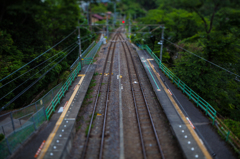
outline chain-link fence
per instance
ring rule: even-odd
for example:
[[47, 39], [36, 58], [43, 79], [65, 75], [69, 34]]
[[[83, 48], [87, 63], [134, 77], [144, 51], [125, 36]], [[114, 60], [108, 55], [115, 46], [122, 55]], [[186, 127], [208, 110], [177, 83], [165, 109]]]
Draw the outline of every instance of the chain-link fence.
[[137, 46], [141, 48], [146, 50], [156, 62], [159, 66], [159, 67], [168, 78], [172, 80], [172, 82], [176, 84], [178, 88], [180, 88], [193, 102], [205, 112], [205, 114], [209, 116], [212, 121], [213, 125], [216, 126], [216, 127], [221, 134], [223, 138], [233, 146], [234, 150], [240, 154], [240, 141], [236, 135], [224, 124], [223, 119], [219, 118], [219, 114], [217, 117], [217, 111], [207, 102], [203, 99], [189, 87], [177, 77], [176, 78], [175, 74], [170, 71], [167, 67], [162, 64], [160, 60], [152, 51], [147, 45], [141, 45], [137, 44]]
[[[29, 136], [33, 134], [47, 118], [46, 117], [45, 110], [43, 106], [42, 108], [41, 108], [33, 114], [33, 112], [30, 113], [21, 118], [22, 119], [17, 121], [21, 122], [22, 120], [22, 125], [21, 123], [20, 127], [14, 129], [11, 133], [6, 136], [4, 140], [0, 142], [0, 159], [4, 159], [11, 155], [14, 151], [15, 151], [27, 140]], [[24, 120], [24, 124], [23, 122]]]
[[101, 46], [103, 42], [102, 39], [91, 49], [92, 50], [88, 52], [90, 53], [87, 53], [82, 61], [82, 65], [84, 66], [85, 65], [91, 64], [89, 63], [93, 62], [93, 60], [97, 52]]
[[[66, 83], [61, 83], [55, 87], [51, 90], [45, 95], [37, 101], [25, 107], [5, 114], [0, 116], [0, 134], [4, 134], [5, 138], [0, 142], [0, 159], [4, 159], [8, 157], [22, 145], [41, 125], [45, 121], [49, 119], [51, 115], [55, 110], [55, 107], [59, 104], [61, 99], [64, 95], [68, 88], [70, 86], [81, 69], [81, 66], [79, 62], [76, 62], [76, 64], [72, 65], [74, 69], [65, 82]], [[83, 66], [91, 63], [94, 57], [103, 42], [101, 40], [96, 44], [95, 41], [87, 48], [87, 52], [85, 54], [86, 60], [83, 60]]]
[[0, 115], [0, 134], [4, 134], [5, 136], [6, 137], [13, 132], [17, 131], [17, 129], [21, 128], [33, 115], [34, 114], [44, 107], [44, 106], [49, 105], [49, 104], [54, 97], [62, 86], [62, 83], [61, 83], [55, 87], [51, 90], [45, 95], [37, 101], [23, 108], [16, 110], [13, 111], [3, 115]]
[[[92, 47], [93, 47], [97, 44], [96, 43], [94, 40], [82, 54], [81, 56], [84, 57], [88, 54]], [[72, 70], [76, 68], [79, 61], [79, 56], [72, 65], [71, 64], [70, 70]]]

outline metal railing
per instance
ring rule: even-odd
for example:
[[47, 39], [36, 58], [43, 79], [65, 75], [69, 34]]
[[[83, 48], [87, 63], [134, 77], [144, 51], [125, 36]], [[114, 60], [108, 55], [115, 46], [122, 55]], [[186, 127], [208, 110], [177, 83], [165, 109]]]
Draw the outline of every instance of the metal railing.
[[212, 123], [218, 130], [220, 134], [224, 137], [226, 141], [230, 143], [237, 152], [240, 153], [240, 141], [237, 136], [233, 134], [230, 129], [226, 126], [221, 118], [217, 117], [217, 111], [207, 102], [202, 98], [195, 92], [183, 82], [176, 76], [163, 64], [162, 64], [160, 60], [152, 51], [147, 45], [141, 45], [137, 44], [138, 47], [147, 51], [156, 62], [159, 66], [160, 70], [162, 70], [167, 77], [173, 81], [183, 92], [184, 93], [188, 95], [189, 99], [195, 102], [198, 108], [199, 106], [205, 113], [207, 115], [212, 119]]
[[0, 159], [3, 159], [8, 157], [9, 156], [21, 146], [41, 125], [47, 119], [46, 116], [44, 107], [42, 107], [35, 113], [34, 114], [30, 113], [30, 114], [22, 118], [22, 121], [25, 117], [28, 118], [23, 121], [25, 121], [21, 126], [21, 127], [16, 129], [6, 136], [0, 143]]
[[[82, 54], [82, 57], [85, 57], [91, 49], [96, 43], [94, 40]], [[70, 70], [74, 69], [78, 63], [79, 59], [79, 56], [75, 61], [70, 67]]]
[[54, 97], [62, 86], [62, 83], [60, 83], [52, 89], [50, 91], [37, 101], [23, 108], [16, 110], [10, 112], [2, 115], [0, 115], [0, 133], [4, 134], [6, 137], [13, 132], [20, 128], [27, 122], [30, 117], [45, 106], [49, 104]]
[[92, 63], [95, 56], [97, 52], [101, 46], [103, 42], [101, 39], [91, 50], [88, 54], [86, 54], [82, 61], [83, 66], [86, 65], [91, 64]]
[[[77, 61], [75, 65], [75, 68], [69, 76], [64, 84], [61, 83], [55, 87], [40, 99], [36, 102], [18, 110], [13, 111], [0, 116], [0, 133], [4, 134], [5, 138], [0, 142], [0, 159], [4, 159], [8, 157], [22, 145], [41, 125], [44, 121], [49, 120], [52, 114], [55, 110], [57, 106], [60, 102], [65, 93], [74, 80], [81, 69], [81, 64]], [[83, 54], [85, 57], [83, 61], [84, 65], [89, 64], [93, 61], [93, 59], [101, 45], [102, 41], [101, 40], [96, 44], [95, 41], [87, 48]]]
[[79, 62], [78, 65], [75, 69], [69, 76], [66, 81], [62, 86], [58, 92], [54, 97], [49, 105], [47, 106], [46, 111], [46, 116], [48, 120], [49, 120], [52, 113], [55, 112], [56, 106], [61, 103], [60, 102], [61, 100], [63, 96], [64, 98], [65, 93], [71, 85], [77, 75], [81, 69], [81, 66]]

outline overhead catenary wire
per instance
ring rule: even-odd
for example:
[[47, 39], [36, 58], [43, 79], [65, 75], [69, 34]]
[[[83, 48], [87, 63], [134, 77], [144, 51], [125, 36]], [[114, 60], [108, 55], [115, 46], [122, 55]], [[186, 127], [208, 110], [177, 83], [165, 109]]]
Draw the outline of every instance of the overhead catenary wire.
[[[38, 67], [52, 58], [58, 55], [62, 52], [63, 52], [69, 48], [70, 47], [74, 45], [75, 44], [77, 43], [75, 41], [74, 43], [70, 45], [66, 48], [61, 51], [57, 54], [56, 54], [53, 56], [44, 61], [36, 66], [32, 68], [26, 72], [22, 74], [10, 81], [1, 86], [0, 88], [2, 88], [10, 83], [14, 81], [20, 77], [24, 75], [29, 72]], [[94, 38], [92, 37], [90, 38], [88, 38], [81, 42], [82, 43], [83, 43], [89, 40], [89, 39]], [[85, 37], [87, 37], [86, 35]]]
[[215, 66], [229, 73], [238, 76], [236, 77], [240, 77], [239, 75], [228, 70], [210, 61], [200, 56], [195, 54], [190, 51], [189, 51], [174, 43], [166, 39], [163, 39], [174, 45], [178, 47], [191, 54], [205, 61], [210, 63]]
[[76, 29], [68, 35], [63, 39], [53, 46], [38, 56], [29, 62], [18, 69], [13, 72], [2, 79], [0, 81], [1, 82], [10, 76], [14, 74], [20, 70], [25, 67], [29, 64], [31, 63], [40, 57], [45, 54], [52, 49], [62, 42], [75, 32], [77, 29]]
[[50, 71], [58, 64], [67, 56], [78, 46], [75, 46], [72, 50], [59, 61], [47, 71], [43, 74], [36, 80], [32, 83], [26, 88], [17, 95], [12, 99], [5, 105], [4, 105], [0, 111], [7, 107], [8, 106], [12, 103], [19, 97], [29, 89], [35, 84], [44, 76]]
[[[57, 58], [43, 68], [30, 77], [19, 85], [9, 92], [2, 97], [1, 97], [0, 101], [1, 100], [7, 96], [15, 90], [21, 86], [25, 83], [30, 79], [36, 75], [47, 67], [49, 66], [55, 61], [62, 56], [61, 54], [61, 56]], [[68, 50], [68, 51], [71, 50], [70, 52], [71, 54], [72, 50], [76, 48], [77, 46], [74, 47], [73, 45], [73, 47]], [[63, 57], [66, 57], [69, 53], [65, 56]], [[57, 65], [59, 63], [58, 61]], [[60, 61], [62, 61], [61, 59]]]
[[31, 71], [36, 68], [43, 64], [49, 60], [63, 52], [75, 44], [76, 44], [75, 41], [74, 43], [70, 45], [66, 48], [61, 51], [53, 56], [47, 59], [41, 63], [36, 66], [32, 68], [26, 72], [22, 74], [8, 82], [1, 86], [0, 88], [2, 88], [10, 83], [14, 81], [20, 77]]

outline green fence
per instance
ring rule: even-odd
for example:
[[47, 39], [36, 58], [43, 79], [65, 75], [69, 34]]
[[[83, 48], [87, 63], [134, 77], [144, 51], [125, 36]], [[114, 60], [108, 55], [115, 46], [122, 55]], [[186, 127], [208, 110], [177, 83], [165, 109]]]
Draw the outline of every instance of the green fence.
[[189, 87], [170, 71], [167, 67], [162, 64], [160, 60], [152, 51], [147, 45], [138, 45], [140, 49], [145, 49], [151, 56], [156, 62], [159, 66], [160, 70], [162, 70], [166, 76], [170, 79], [184, 92], [189, 98], [190, 99], [196, 103], [197, 107], [200, 107], [205, 113], [207, 115], [212, 119], [212, 123], [216, 126], [218, 130], [226, 140], [226, 141], [230, 143], [239, 154], [240, 152], [240, 142], [238, 138], [232, 133], [228, 127], [224, 124], [223, 120], [217, 117], [217, 111], [207, 102], [196, 93]]
[[40, 109], [34, 114], [22, 125], [21, 124], [21, 128], [19, 128], [14, 131], [7, 136], [4, 140], [0, 142], [0, 159], [4, 159], [8, 157], [22, 145], [28, 138], [31, 135], [37, 130], [44, 121], [46, 121], [46, 116], [45, 111], [43, 106], [41, 109]]
[[[81, 65], [79, 61], [78, 64], [75, 69], [70, 75], [67, 80], [63, 85], [59, 91], [52, 100], [51, 102], [46, 109], [46, 113], [47, 119], [49, 119], [52, 113], [55, 112], [56, 106], [61, 103], [60, 102], [65, 93], [71, 85], [77, 75], [81, 69]], [[87, 53], [82, 61], [82, 66], [86, 65], [91, 64], [92, 61], [98, 50], [102, 44], [102, 42], [101, 40], [91, 49], [92, 50]], [[95, 43], [95, 42], [91, 44], [92, 47]]]
[[[84, 57], [85, 57], [96, 44], [96, 43], [97, 42], [93, 41], [84, 52], [83, 52], [81, 56]], [[79, 61], [79, 56], [71, 66], [70, 65], [70, 70], [71, 70], [75, 69]]]
[[63, 96], [64, 98], [65, 93], [71, 85], [75, 78], [78, 74], [81, 69], [81, 66], [79, 62], [78, 65], [72, 73], [71, 73], [66, 81], [55, 96], [52, 100], [51, 102], [46, 109], [46, 114], [48, 121], [50, 117], [53, 112], [55, 112], [56, 106], [61, 103], [60, 102], [62, 98]]
[[102, 44], [102, 40], [101, 40], [91, 49], [92, 50], [88, 52], [84, 57], [82, 61], [83, 66], [86, 65], [90, 64], [93, 60], [97, 52], [101, 46]]

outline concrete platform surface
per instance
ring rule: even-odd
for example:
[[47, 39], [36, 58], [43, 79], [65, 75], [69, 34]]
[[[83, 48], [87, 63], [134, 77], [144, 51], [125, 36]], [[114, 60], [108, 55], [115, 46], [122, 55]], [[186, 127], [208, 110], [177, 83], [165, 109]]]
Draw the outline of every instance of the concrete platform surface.
[[[42, 128], [31, 137], [24, 145], [10, 158], [19, 159], [25, 158], [30, 159], [35, 159], [34, 155], [35, 155], [43, 141], [48, 139], [49, 135], [53, 132], [60, 117], [63, 113], [58, 113], [58, 110], [62, 107], [66, 106], [72, 95], [76, 89], [76, 87], [81, 79], [83, 79], [82, 83], [73, 99], [73, 101], [71, 104], [69, 111], [67, 111], [66, 116], [63, 120], [61, 125], [58, 127], [59, 131], [66, 130], [62, 133], [62, 138], [63, 140], [56, 145], [54, 144], [57, 142], [60, 132], [57, 132], [55, 136], [57, 137], [52, 140], [52, 144], [50, 144], [49, 149], [49, 150], [46, 154], [46, 159], [49, 155], [50, 158], [61, 158], [63, 154], [67, 154], [65, 150], [66, 146], [66, 144], [71, 143], [69, 139], [71, 139], [72, 135], [74, 135], [74, 127], [75, 119], [81, 106], [83, 100], [87, 91], [92, 78], [95, 71], [96, 65], [91, 65], [87, 66], [84, 66], [80, 72], [81, 76], [77, 77], [69, 88], [68, 92], [65, 95], [61, 101], [61, 102], [57, 108], [55, 113], [54, 113], [49, 121], [43, 124]], [[54, 152], [54, 156], [50, 157], [50, 152]], [[56, 150], [54, 146], [58, 146]], [[84, 73], [85, 77], [83, 78], [82, 74], [83, 75]], [[68, 124], [66, 124], [66, 121], [68, 121]], [[48, 141], [46, 141], [45, 146], [47, 142]]]
[[[175, 134], [186, 157], [187, 158], [196, 158], [196, 154], [200, 158], [209, 157], [217, 159], [229, 159], [236, 158], [234, 152], [229, 147], [225, 141], [220, 138], [216, 131], [211, 124], [207, 116], [204, 115], [199, 109], [195, 107], [193, 103], [164, 75], [158, 67], [158, 65], [147, 52], [142, 50], [137, 50], [138, 54], [146, 71], [150, 81], [161, 104], [167, 116]], [[186, 130], [186, 126], [189, 126], [189, 124], [183, 124], [184, 119], [186, 122], [186, 117], [188, 117], [192, 123], [194, 125], [195, 129]], [[202, 156], [203, 152], [201, 147], [199, 147], [199, 140], [201, 145], [203, 145], [207, 150], [210, 156], [206, 155]], [[190, 134], [196, 134], [198, 139], [193, 139]], [[188, 135], [189, 131], [195, 131]], [[200, 150], [202, 153], [199, 153]], [[181, 131], [184, 130], [184, 132]]]

